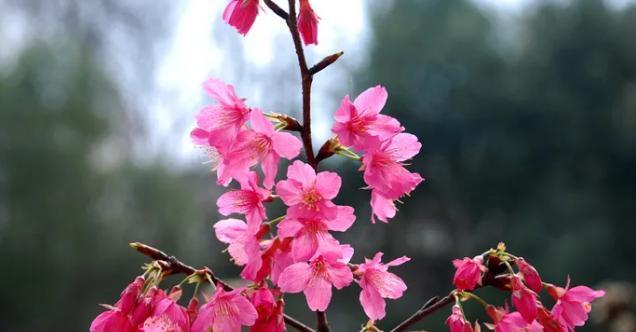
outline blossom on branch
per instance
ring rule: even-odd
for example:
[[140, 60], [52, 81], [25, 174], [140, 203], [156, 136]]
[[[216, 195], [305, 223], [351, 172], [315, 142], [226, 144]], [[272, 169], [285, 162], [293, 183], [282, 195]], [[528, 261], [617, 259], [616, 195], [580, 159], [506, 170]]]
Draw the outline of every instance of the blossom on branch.
[[249, 32], [258, 14], [259, 8], [259, 0], [231, 0], [223, 12], [223, 20], [237, 30], [240, 34], [245, 35]]
[[258, 317], [258, 313], [250, 301], [241, 294], [244, 289], [237, 289], [230, 291], [225, 291], [222, 285], [218, 284], [215, 292], [212, 298], [200, 308], [198, 315], [192, 326], [192, 332], [207, 332], [211, 330], [217, 332], [241, 332], [241, 326], [252, 326]]
[[402, 297], [403, 293], [408, 288], [400, 277], [388, 271], [389, 267], [400, 265], [410, 260], [410, 258], [403, 256], [384, 264], [380, 261], [384, 253], [378, 251], [372, 260], [365, 259], [365, 263], [359, 264], [354, 273], [359, 277], [359, 284], [362, 289], [359, 298], [365, 313], [371, 320], [380, 320], [386, 315], [385, 308], [386, 304], [384, 298], [395, 299]]

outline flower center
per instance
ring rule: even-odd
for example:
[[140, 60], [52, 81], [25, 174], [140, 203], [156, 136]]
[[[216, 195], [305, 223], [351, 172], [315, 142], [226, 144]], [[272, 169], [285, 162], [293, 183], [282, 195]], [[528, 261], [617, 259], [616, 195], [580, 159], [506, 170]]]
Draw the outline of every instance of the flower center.
[[320, 194], [315, 188], [310, 188], [312, 189], [306, 190], [303, 194], [303, 202], [307, 205], [313, 208], [315, 207], [316, 203], [322, 200], [322, 196]]

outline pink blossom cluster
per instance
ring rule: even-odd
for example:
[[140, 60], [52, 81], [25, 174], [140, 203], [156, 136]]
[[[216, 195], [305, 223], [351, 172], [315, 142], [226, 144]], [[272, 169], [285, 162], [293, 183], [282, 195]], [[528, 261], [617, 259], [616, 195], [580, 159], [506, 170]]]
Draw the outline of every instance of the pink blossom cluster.
[[[160, 259], [146, 266], [145, 273], [128, 285], [114, 305], [103, 305], [107, 310], [96, 317], [90, 327], [90, 332], [239, 332], [244, 326], [253, 332], [277, 332], [286, 331], [285, 300], [286, 294], [303, 293], [307, 306], [321, 317], [330, 305], [334, 288], [338, 290], [356, 284], [360, 287], [359, 302], [369, 321], [363, 331], [379, 331], [374, 324], [386, 316], [386, 299], [400, 299], [408, 288], [403, 280], [388, 270], [411, 260], [404, 256], [382, 263], [383, 253], [379, 252], [359, 263], [351, 263], [355, 249], [349, 244], [341, 243], [333, 234], [349, 230], [356, 221], [354, 207], [338, 204], [338, 196], [343, 180], [336, 172], [318, 169], [318, 161], [336, 154], [357, 160], [365, 183], [370, 191], [371, 221], [378, 219], [386, 223], [397, 214], [396, 202], [411, 194], [423, 180], [420, 174], [407, 170], [406, 163], [420, 152], [421, 145], [416, 136], [407, 132], [397, 119], [381, 113], [387, 101], [388, 91], [380, 85], [365, 90], [353, 100], [346, 95], [334, 114], [333, 137], [324, 144], [317, 156], [312, 153], [309, 121], [301, 125], [289, 116], [264, 112], [258, 108], [248, 106], [245, 99], [238, 96], [233, 86], [217, 79], [208, 79], [203, 88], [215, 103], [200, 110], [195, 116], [196, 126], [191, 132], [192, 141], [207, 152], [218, 185], [228, 188], [216, 201], [219, 213], [227, 218], [216, 222], [213, 227], [216, 238], [227, 246], [227, 251], [233, 262], [241, 268], [242, 287], [234, 289], [219, 279], [208, 269], [198, 270], [188, 267], [177, 272], [193, 273], [167, 292], [159, 287], [164, 277], [175, 272], [170, 265], [175, 257]], [[484, 305], [493, 322], [487, 326], [498, 332], [519, 331], [571, 331], [585, 323], [593, 300], [605, 294], [583, 286], [562, 288], [544, 283], [535, 268], [522, 258], [509, 254], [502, 245], [479, 256], [453, 261], [456, 271], [453, 281], [456, 288], [452, 293], [455, 303], [447, 323], [452, 332], [480, 331], [480, 325], [469, 321], [463, 313], [462, 302], [474, 298]], [[304, 83], [310, 82], [311, 76], [343, 53], [337, 53], [310, 69], [306, 64], [299, 39], [306, 45], [318, 43], [318, 17], [307, 0], [299, 0], [299, 14], [295, 16], [295, 1], [289, 1], [290, 13], [286, 13], [270, 0], [262, 1], [286, 21], [294, 38]], [[223, 12], [223, 19], [243, 35], [248, 33], [260, 11], [260, 0], [231, 0]], [[486, 285], [500, 288], [511, 294], [511, 301], [516, 311], [489, 305], [472, 291]], [[198, 284], [187, 306], [180, 305], [181, 285], [187, 282]], [[279, 200], [286, 209], [283, 215], [272, 218], [268, 214], [268, 205]], [[557, 302], [549, 311], [540, 301], [538, 293], [545, 289]], [[211, 283], [215, 291], [199, 291], [199, 283]], [[297, 159], [304, 146], [308, 162]], [[301, 131], [302, 140], [288, 131]], [[309, 107], [303, 107], [304, 115], [309, 120]], [[284, 178], [278, 174], [281, 167], [286, 167]], [[303, 94], [308, 93], [307, 84], [303, 84]]]
[[[471, 299], [475, 299], [483, 305], [488, 315], [493, 322], [485, 325], [496, 332], [568, 332], [584, 325], [591, 310], [591, 302], [605, 294], [603, 290], [594, 290], [586, 286], [569, 287], [569, 276], [565, 288], [543, 282], [537, 270], [522, 257], [517, 257], [505, 251], [505, 247], [502, 243], [497, 249], [492, 249], [485, 254], [470, 258], [457, 259], [452, 262], [456, 269], [453, 281], [456, 288], [454, 294], [456, 303], [453, 307], [452, 312], [446, 322], [451, 332], [467, 332], [480, 331], [480, 326], [477, 322], [473, 324], [467, 320], [462, 310], [461, 302]], [[489, 304], [475, 294], [471, 292], [487, 284], [496, 287], [510, 293], [511, 301], [516, 311], [510, 311], [507, 305], [499, 307]], [[549, 311], [540, 300], [539, 294], [544, 289], [556, 302]], [[515, 273], [513, 265], [518, 269]]]
[[[228, 244], [228, 251], [234, 263], [243, 267], [240, 277], [256, 285], [270, 287], [275, 294], [303, 292], [311, 311], [325, 311], [330, 303], [333, 288], [341, 289], [355, 282], [361, 287], [360, 301], [366, 314], [375, 321], [385, 316], [385, 298], [398, 299], [407, 288], [400, 278], [388, 271], [388, 267], [399, 265], [410, 259], [402, 257], [385, 264], [381, 262], [382, 253], [377, 253], [373, 259], [360, 264], [350, 264], [354, 249], [349, 245], [340, 243], [331, 233], [347, 231], [355, 221], [354, 208], [334, 203], [343, 181], [336, 172], [318, 171], [308, 164], [296, 159], [287, 167], [286, 178], [274, 183], [280, 158], [292, 159], [298, 155], [302, 144], [295, 136], [281, 131], [285, 128], [273, 124], [259, 109], [247, 107], [243, 99], [237, 97], [233, 87], [212, 78], [203, 86], [217, 102], [215, 106], [203, 108], [197, 116], [197, 127], [192, 132], [193, 142], [214, 153], [218, 184], [228, 186], [234, 178], [240, 185], [240, 189], [230, 189], [217, 200], [218, 211], [225, 216], [242, 215], [245, 220], [233, 218], [221, 220], [214, 225], [216, 237], [222, 242]], [[404, 193], [404, 184], [413, 177], [399, 163], [420, 149], [410, 141], [408, 153], [405, 145], [397, 149], [396, 144], [407, 144], [401, 137], [399, 122], [393, 135], [386, 130], [378, 137], [359, 126], [344, 139], [365, 135], [369, 138], [368, 142], [355, 145], [367, 152], [362, 158], [365, 175], [374, 191], [397, 193], [395, 199]], [[381, 86], [367, 91], [359, 98], [361, 111], [370, 112], [365, 104], [379, 111], [386, 100], [386, 91]], [[285, 215], [268, 222], [265, 205], [279, 198], [287, 207]], [[258, 163], [265, 178], [260, 184], [258, 174], [253, 169]], [[379, 118], [384, 121], [385, 117], [375, 114], [375, 118], [367, 117], [369, 127]], [[346, 119], [340, 117], [341, 122], [334, 127], [346, 126]], [[335, 133], [345, 132], [334, 128]], [[356, 121], [354, 115], [348, 120]]]
[[[225, 9], [223, 15], [224, 21], [236, 29], [240, 34], [245, 35], [250, 31], [259, 13], [260, 0], [231, 0]], [[309, 0], [299, 0], [300, 8], [297, 19], [298, 30], [305, 45], [318, 44], [318, 22], [320, 18], [314, 11]]]

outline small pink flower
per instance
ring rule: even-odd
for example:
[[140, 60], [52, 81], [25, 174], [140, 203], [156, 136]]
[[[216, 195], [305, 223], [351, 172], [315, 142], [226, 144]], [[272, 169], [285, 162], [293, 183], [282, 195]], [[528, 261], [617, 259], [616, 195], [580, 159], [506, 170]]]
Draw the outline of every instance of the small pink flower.
[[232, 291], [225, 291], [219, 283], [212, 298], [205, 304], [200, 309], [196, 319], [193, 323], [191, 332], [206, 332], [211, 330], [217, 332], [241, 332], [241, 326], [252, 326], [258, 317], [258, 313], [250, 301], [240, 294], [244, 289], [236, 289]]
[[550, 284], [547, 289], [548, 293], [557, 301], [552, 310], [552, 316], [558, 321], [572, 330], [576, 327], [583, 326], [588, 318], [588, 315], [591, 310], [591, 302], [598, 298], [603, 297], [606, 293], [602, 290], [594, 290], [585, 286], [580, 286], [569, 288], [569, 277], [565, 289]]
[[474, 332], [473, 328], [470, 323], [466, 319], [461, 309], [458, 305], [454, 305], [452, 309], [452, 313], [446, 321], [446, 325], [450, 328], [450, 332]]
[[142, 276], [138, 276], [132, 283], [128, 285], [120, 295], [120, 300], [114, 305], [117, 307], [125, 314], [130, 313], [134, 308], [138, 302], [138, 300], [145, 282], [145, 280]]
[[130, 316], [135, 310], [140, 300], [141, 291], [144, 285], [145, 281], [143, 277], [139, 276], [121, 292], [120, 299], [116, 302], [115, 306], [105, 306], [110, 309], [102, 313], [93, 320], [90, 327], [90, 332], [129, 331], [135, 331], [133, 322], [131, 321]]
[[102, 313], [95, 318], [92, 322], [90, 328], [89, 327], [90, 332], [110, 332], [114, 331], [129, 332], [136, 332], [136, 328], [132, 326], [130, 321], [128, 317], [118, 309], [114, 309]]
[[303, 41], [305, 45], [313, 44], [316, 45], [318, 44], [318, 23], [319, 17], [316, 15], [309, 2], [309, 0], [300, 0], [300, 8], [297, 21], [299, 31]]
[[521, 257], [516, 260], [516, 264], [519, 269], [522, 276], [526, 284], [532, 290], [537, 293], [543, 289], [542, 281], [537, 271], [533, 266], [529, 264]]
[[454, 285], [460, 290], [473, 290], [477, 285], [481, 283], [482, 273], [487, 271], [487, 269], [483, 264], [483, 259], [481, 256], [477, 256], [472, 259], [465, 257], [462, 259], [456, 259], [452, 262], [456, 269], [453, 281]]
[[543, 327], [545, 332], [568, 332], [568, 328], [566, 327], [553, 316], [548, 310], [541, 306], [538, 310], [537, 320]]
[[353, 251], [349, 248], [342, 248], [338, 251], [331, 251], [322, 253], [313, 259], [308, 263], [302, 262], [294, 264], [286, 268], [279, 277], [278, 284], [282, 292], [293, 293], [304, 292], [309, 308], [313, 311], [325, 311], [329, 304], [332, 294], [332, 285], [338, 289], [348, 286], [353, 281], [353, 275], [347, 264]]
[[385, 317], [385, 298], [394, 299], [400, 298], [407, 287], [403, 280], [393, 273], [388, 272], [388, 268], [392, 266], [398, 266], [410, 260], [411, 259], [405, 256], [396, 259], [385, 264], [381, 263], [383, 252], [378, 252], [372, 260], [365, 259], [365, 263], [360, 264], [355, 272], [360, 278], [359, 283], [362, 289], [359, 299], [366, 314], [371, 320], [379, 320]]
[[259, 163], [265, 176], [263, 183], [266, 188], [272, 188], [278, 169], [278, 164], [281, 157], [288, 159], [293, 159], [299, 154], [302, 144], [296, 137], [289, 133], [279, 132], [275, 130], [271, 122], [267, 120], [260, 110], [254, 109], [251, 113], [250, 118], [251, 130], [243, 130], [238, 136], [234, 145], [231, 149], [224, 157], [224, 164], [227, 169], [228, 176], [235, 178], [239, 178], [248, 173], [249, 168]]
[[251, 301], [258, 313], [258, 318], [255, 323], [250, 329], [250, 332], [281, 332], [286, 330], [284, 319], [283, 312], [284, 303], [282, 300], [277, 301], [272, 293], [272, 291], [266, 288], [260, 288], [251, 295]]
[[245, 215], [247, 220], [248, 226], [252, 231], [258, 230], [262, 221], [267, 218], [265, 209], [263, 202], [271, 196], [271, 191], [264, 189], [258, 187], [258, 178], [255, 172], [250, 172], [247, 177], [239, 178], [241, 186], [241, 190], [233, 190], [221, 195], [217, 201], [217, 206], [222, 215], [227, 216], [233, 213], [240, 213]]
[[248, 280], [255, 280], [258, 272], [262, 265], [261, 250], [257, 236], [258, 232], [249, 228], [245, 222], [235, 219], [226, 219], [218, 222], [214, 225], [215, 233], [218, 240], [224, 243], [229, 244], [228, 251], [235, 263], [240, 266], [245, 266], [241, 274], [242, 277]]
[[369, 138], [368, 150], [362, 158], [362, 165], [361, 170], [364, 170], [364, 180], [373, 191], [371, 204], [374, 215], [378, 216], [382, 221], [387, 222], [387, 217], [395, 216], [395, 207], [393, 201], [398, 199], [414, 190], [419, 183], [423, 181], [422, 177], [417, 173], [411, 173], [403, 166], [403, 162], [413, 157], [419, 152], [421, 145], [418, 141], [416, 136], [406, 133], [399, 133], [382, 142], [377, 138]]
[[505, 313], [501, 319], [501, 320], [495, 323], [495, 332], [543, 332], [543, 327], [539, 323], [535, 321], [528, 323], [522, 316], [519, 312], [513, 312], [511, 313]]
[[370, 204], [372, 208], [372, 223], [375, 223], [375, 219], [376, 217], [385, 223], [388, 223], [388, 219], [395, 217], [397, 210], [394, 200], [386, 197], [381, 194], [376, 190], [372, 190], [371, 195], [371, 199]]
[[276, 187], [276, 191], [283, 201], [289, 208], [286, 215], [290, 218], [295, 218], [299, 216], [313, 216], [319, 213], [323, 218], [332, 219], [336, 217], [338, 210], [331, 200], [337, 196], [341, 185], [341, 179], [336, 173], [327, 171], [316, 174], [313, 168], [307, 164], [297, 160], [287, 168], [287, 180], [279, 181]]
[[531, 322], [535, 320], [537, 316], [537, 312], [538, 308], [537, 303], [537, 295], [531, 290], [524, 285], [519, 277], [515, 275], [513, 276], [511, 281], [512, 295], [512, 303], [522, 316], [527, 322]]
[[223, 20], [227, 23], [235, 28], [240, 34], [245, 35], [249, 32], [258, 14], [259, 8], [259, 0], [231, 0], [227, 7], [225, 9], [223, 15]]
[[154, 316], [147, 319], [140, 330], [140, 332], [189, 332], [189, 330], [184, 330], [167, 316], [163, 315], [161, 316]]
[[226, 84], [222, 81], [217, 79], [210, 79], [204, 83], [204, 88], [212, 98], [216, 100], [218, 104], [210, 107], [203, 108], [196, 116], [197, 127], [191, 132], [191, 136], [196, 144], [203, 145], [209, 145], [219, 149], [226, 150], [236, 137], [240, 129], [247, 122], [250, 111], [241, 98], [237, 97], [233, 86]]
[[389, 116], [379, 114], [385, 105], [388, 95], [385, 88], [378, 85], [363, 92], [351, 103], [349, 96], [345, 96], [334, 116], [335, 120], [332, 130], [338, 136], [339, 140], [344, 146], [351, 147], [365, 152], [369, 146], [369, 138], [376, 137], [381, 141], [386, 139], [404, 130], [397, 120]]
[[348, 206], [337, 206], [337, 215], [331, 219], [326, 219], [319, 213], [304, 217], [300, 216], [295, 218], [287, 217], [278, 225], [278, 235], [283, 238], [288, 238], [293, 237], [292, 246], [292, 252], [293, 256], [296, 261], [305, 261], [309, 259], [320, 249], [324, 251], [328, 249], [339, 245], [338, 241], [328, 232], [331, 231], [337, 231], [344, 232], [352, 225], [355, 220], [354, 209]]
[[[157, 330], [162, 324], [161, 323], [169, 322], [169, 325], [173, 325], [177, 328], [174, 332], [188, 332], [190, 329], [190, 321], [187, 309], [181, 306], [177, 302], [182, 293], [181, 287], [177, 286], [172, 289], [170, 293], [166, 296], [163, 291], [159, 292], [153, 301], [152, 317], [156, 318], [158, 317], [163, 318], [152, 322], [151, 327], [155, 329], [150, 331], [164, 331], [162, 330]], [[165, 330], [165, 332], [173, 330]], [[144, 322], [144, 327], [147, 325]]]

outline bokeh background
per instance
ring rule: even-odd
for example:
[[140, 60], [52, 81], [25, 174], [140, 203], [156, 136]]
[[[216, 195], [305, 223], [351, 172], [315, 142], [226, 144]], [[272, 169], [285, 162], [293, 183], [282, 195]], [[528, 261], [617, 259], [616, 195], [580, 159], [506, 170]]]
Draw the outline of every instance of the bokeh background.
[[[405, 254], [414, 259], [395, 271], [405, 278], [410, 289], [402, 299], [390, 302], [383, 328], [393, 327], [433, 295], [445, 294], [451, 287], [451, 258], [475, 255], [501, 241], [533, 263], [548, 281], [563, 284], [569, 273], [574, 283], [610, 289], [609, 300], [598, 304], [593, 323], [581, 331], [636, 332], [633, 283], [636, 278], [636, 38], [636, 3], [630, 1], [568, 0], [556, 1], [485, 0], [313, 1], [321, 20], [320, 45], [307, 50], [311, 63], [342, 49], [346, 56], [316, 77], [314, 105], [316, 146], [329, 137], [330, 117], [345, 94], [355, 95], [370, 86], [382, 83], [391, 93], [385, 112], [399, 118], [423, 143], [422, 152], [410, 166], [428, 179], [401, 207], [397, 217], [388, 224], [370, 225], [369, 192], [357, 189], [363, 186], [356, 163], [332, 157], [322, 168], [341, 169], [346, 178], [338, 203], [356, 206], [358, 221], [341, 239], [357, 247], [356, 262], [380, 249], [389, 258]], [[209, 101], [200, 86], [207, 77], [219, 77], [233, 84], [249, 104], [270, 111], [298, 114], [300, 102], [299, 81], [291, 40], [280, 20], [270, 13], [260, 16], [246, 39], [241, 37], [219, 19], [226, 0], [168, 1], [0, 0], [0, 331], [87, 331], [92, 318], [101, 311], [97, 303], [112, 303], [146, 260], [127, 248], [130, 241], [141, 241], [161, 248], [191, 264], [210, 267], [230, 280], [239, 270], [230, 264], [210, 228], [220, 218], [213, 206], [220, 192], [205, 162], [206, 154], [192, 147], [188, 138], [195, 112]], [[328, 315], [337, 331], [356, 331], [364, 319], [355, 287], [336, 294]], [[314, 317], [303, 310], [303, 296], [290, 296], [288, 310], [309, 323]], [[444, 332], [445, 311], [419, 324], [418, 328]], [[481, 317], [476, 307], [469, 310], [471, 317]]]

